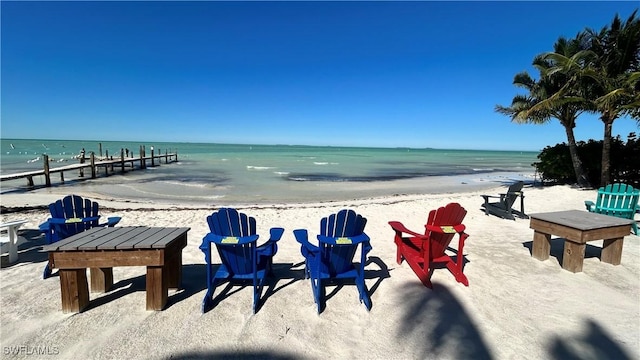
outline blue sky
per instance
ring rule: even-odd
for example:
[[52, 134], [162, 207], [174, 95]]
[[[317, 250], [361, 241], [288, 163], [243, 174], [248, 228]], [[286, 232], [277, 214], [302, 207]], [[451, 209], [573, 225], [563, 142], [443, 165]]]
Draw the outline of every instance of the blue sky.
[[[586, 27], [598, 29], [609, 24], [617, 12], [625, 20], [639, 5], [634, 2], [168, 2], [1, 2], [1, 138], [21, 138], [281, 144], [516, 150], [536, 150], [567, 140], [564, 130], [555, 119], [547, 125], [518, 125], [493, 110], [496, 104], [509, 105], [514, 95], [523, 92], [512, 85], [513, 76], [524, 69], [537, 76], [531, 65], [533, 56], [550, 50], [559, 36], [573, 37]], [[596, 116], [582, 115], [575, 130], [577, 140], [602, 139], [603, 126]], [[614, 134], [626, 135], [639, 130], [635, 121], [624, 117], [613, 124]]]

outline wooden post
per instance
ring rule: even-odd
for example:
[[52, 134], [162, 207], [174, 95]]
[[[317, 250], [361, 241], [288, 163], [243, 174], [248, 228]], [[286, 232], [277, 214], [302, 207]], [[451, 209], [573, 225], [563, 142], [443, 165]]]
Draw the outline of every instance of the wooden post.
[[27, 176], [28, 185], [29, 187], [33, 187], [34, 186], [33, 177], [31, 176]]
[[90, 160], [92, 179], [95, 179], [96, 177], [96, 173], [95, 158], [95, 154], [96, 153], [92, 152], [90, 154]]
[[103, 153], [102, 150], [102, 145], [103, 144], [99, 143], [99, 153], [101, 158]]
[[125, 165], [124, 158], [125, 154], [124, 153], [124, 149], [121, 148], [121, 170], [123, 174], [125, 171]]
[[166, 148], [165, 153], [165, 164], [168, 164], [168, 151]]
[[154, 151], [154, 147], [152, 146], [150, 147], [151, 153], [151, 167], [154, 167], [155, 166]]
[[[84, 147], [81, 151], [80, 164], [84, 164], [85, 162], [85, 151]], [[84, 177], [84, 168], [80, 168], [79, 171], [79, 177]]]
[[144, 169], [145, 167], [144, 153], [144, 149], [142, 145], [140, 147], [140, 169]]
[[45, 183], [46, 187], [50, 187], [51, 185], [50, 175], [49, 162], [49, 157], [47, 154], [43, 154], [44, 168]]

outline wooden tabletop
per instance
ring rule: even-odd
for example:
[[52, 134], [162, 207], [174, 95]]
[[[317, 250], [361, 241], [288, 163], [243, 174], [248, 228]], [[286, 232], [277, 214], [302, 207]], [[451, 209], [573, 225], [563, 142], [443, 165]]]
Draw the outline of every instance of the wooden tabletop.
[[103, 250], [146, 249], [159, 249], [167, 247], [170, 243], [191, 229], [187, 227], [148, 227], [138, 226], [136, 227], [96, 227], [43, 247], [43, 251], [80, 251]]
[[584, 231], [602, 228], [627, 225], [631, 225], [633, 222], [632, 220], [619, 218], [617, 217], [577, 210], [568, 210], [563, 211], [529, 214], [530, 218], [570, 227]]

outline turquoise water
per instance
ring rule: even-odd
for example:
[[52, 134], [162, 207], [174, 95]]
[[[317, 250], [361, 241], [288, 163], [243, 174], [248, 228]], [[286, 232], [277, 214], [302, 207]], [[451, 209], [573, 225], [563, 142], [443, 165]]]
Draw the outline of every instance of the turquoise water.
[[[43, 154], [50, 156], [50, 167], [56, 167], [76, 163], [82, 148], [89, 154], [119, 156], [121, 149], [129, 149], [135, 156], [139, 156], [140, 145], [144, 145], [148, 156], [153, 145], [156, 153], [178, 152], [179, 162], [138, 171], [86, 181], [77, 181], [75, 174], [65, 173], [65, 185], [51, 178], [57, 188], [81, 187], [83, 191], [134, 200], [146, 199], [189, 202], [221, 203], [229, 202], [268, 203], [332, 200], [394, 194], [401, 190], [405, 192], [424, 192], [430, 181], [443, 176], [468, 181], [497, 174], [531, 175], [534, 170], [531, 164], [536, 160], [537, 152], [381, 148], [364, 148], [270, 145], [242, 145], [187, 143], [160, 143], [76, 141], [1, 139], [0, 174], [43, 169]], [[26, 180], [2, 182], [2, 191], [25, 191]], [[43, 185], [44, 179], [34, 178], [36, 185]]]

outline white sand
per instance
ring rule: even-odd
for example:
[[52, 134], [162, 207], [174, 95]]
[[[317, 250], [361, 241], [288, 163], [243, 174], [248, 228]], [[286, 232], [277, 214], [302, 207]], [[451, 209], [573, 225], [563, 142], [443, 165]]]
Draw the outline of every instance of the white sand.
[[[281, 226], [286, 230], [274, 261], [277, 275], [258, 313], [253, 315], [251, 289], [235, 287], [211, 310], [203, 315], [199, 310], [206, 288], [204, 258], [198, 247], [207, 230], [205, 218], [213, 209], [180, 209], [100, 200], [103, 216], [123, 216], [119, 226], [189, 226], [188, 244], [183, 253], [183, 291], [170, 291], [167, 309], [157, 312], [145, 310], [145, 271], [143, 267], [114, 268], [114, 289], [106, 294], [91, 294], [90, 309], [75, 315], [61, 312], [59, 278], [40, 279], [47, 255], [39, 251], [43, 242], [36, 229], [48, 216], [43, 209], [0, 215], [1, 222], [23, 218], [30, 220], [20, 231], [29, 241], [21, 246], [19, 263], [0, 269], [1, 335], [2, 359], [167, 359], [239, 357], [290, 359], [351, 358], [381, 359], [640, 359], [640, 244], [636, 235], [626, 236], [620, 266], [600, 262], [601, 241], [588, 243], [583, 272], [574, 274], [562, 269], [557, 258], [562, 256], [562, 240], [552, 240], [552, 256], [544, 262], [531, 257], [530, 248], [533, 235], [528, 219], [512, 221], [483, 215], [480, 194], [496, 194], [504, 191], [504, 186], [489, 190], [431, 195], [413, 195], [326, 203], [243, 207], [239, 209], [256, 218], [263, 241], [270, 227]], [[291, 230], [307, 227], [314, 239], [321, 218], [348, 206], [369, 219], [366, 229], [373, 247], [367, 269], [367, 282], [373, 305], [370, 312], [359, 302], [356, 286], [329, 287], [325, 311], [318, 316], [308, 280], [303, 280], [300, 250]], [[470, 235], [464, 250], [469, 287], [459, 284], [446, 269], [436, 270], [432, 278], [434, 290], [424, 288], [407, 264], [397, 265], [393, 233], [387, 222], [395, 219], [420, 232], [429, 210], [457, 201], [469, 211], [464, 222]], [[527, 213], [574, 209], [584, 210], [583, 200], [595, 198], [595, 191], [583, 191], [563, 185], [543, 188], [525, 188]], [[42, 205], [52, 200], [44, 195], [2, 195], [2, 206]]]

